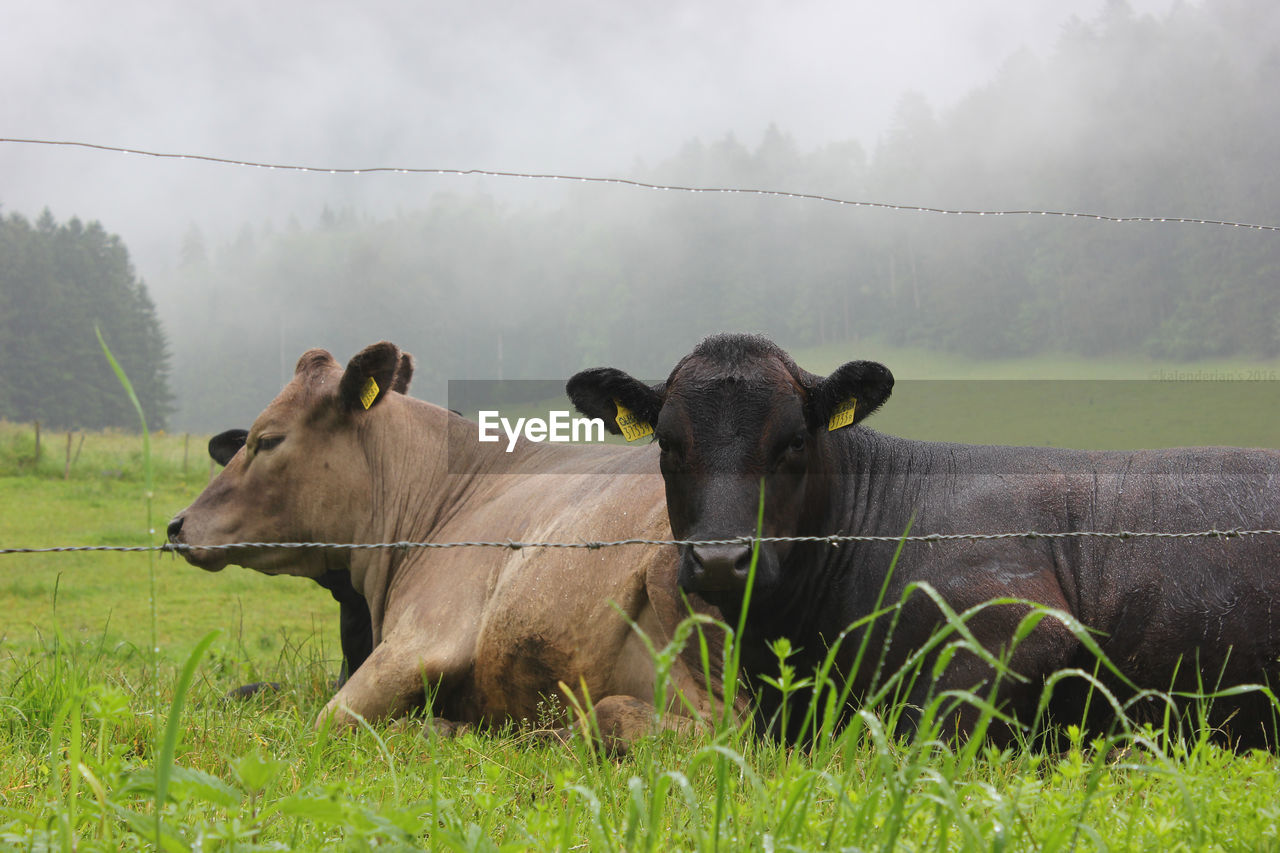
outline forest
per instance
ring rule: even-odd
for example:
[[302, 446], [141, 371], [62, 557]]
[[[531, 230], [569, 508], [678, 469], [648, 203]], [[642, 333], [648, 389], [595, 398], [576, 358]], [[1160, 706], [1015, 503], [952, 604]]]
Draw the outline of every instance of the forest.
[[[762, 331], [792, 349], [847, 342], [851, 358], [868, 338], [979, 357], [1015, 357], [1045, 352], [1144, 356], [1167, 362], [1235, 355], [1268, 359], [1280, 353], [1280, 232], [1265, 229], [1025, 215], [961, 216], [754, 194], [657, 191], [612, 184], [525, 181], [518, 193], [497, 181], [432, 185], [419, 206], [386, 212], [337, 205], [280, 222], [255, 221], [250, 210], [235, 238], [211, 238], [193, 221], [172, 268], [152, 277], [171, 348], [177, 424], [196, 430], [246, 424], [279, 389], [303, 349], [323, 345], [343, 360], [372, 340], [392, 339], [419, 358], [415, 393], [442, 402], [447, 378], [560, 378], [586, 366], [611, 362], [640, 375], [659, 375], [703, 335], [722, 330]], [[903, 94], [891, 127], [871, 145], [852, 139], [802, 147], [784, 127], [764, 127], [758, 138], [692, 139], [658, 163], [634, 162], [617, 175], [654, 184], [780, 190], [854, 201], [976, 210], [1051, 210], [1125, 217], [1179, 217], [1280, 226], [1280, 6], [1233, 0], [1177, 5], [1166, 17], [1138, 16], [1114, 2], [1095, 20], [1070, 20], [1049, 54], [1015, 53], [987, 84], [940, 110], [916, 93]]]
[[74, 218], [60, 225], [47, 210], [33, 223], [16, 213], [0, 217], [0, 365], [0, 420], [37, 421], [51, 427], [138, 427], [137, 415], [105, 357], [95, 330], [99, 331], [116, 359], [125, 367], [151, 428], [164, 428], [174, 405], [168, 383], [169, 355], [166, 340], [145, 283], [138, 279], [122, 241], [95, 222], [87, 225]]

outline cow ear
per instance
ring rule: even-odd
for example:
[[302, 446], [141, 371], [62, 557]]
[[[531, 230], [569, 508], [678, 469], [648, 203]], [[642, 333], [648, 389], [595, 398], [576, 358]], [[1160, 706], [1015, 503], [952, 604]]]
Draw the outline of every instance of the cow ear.
[[831, 374], [808, 387], [807, 418], [810, 430], [835, 430], [860, 422], [878, 409], [890, 396], [895, 381], [888, 368], [881, 364], [869, 361], [852, 361], [843, 365]]
[[392, 390], [402, 394], [407, 394], [413, 374], [414, 366], [413, 358], [410, 354], [401, 352], [399, 364], [392, 383]]
[[211, 458], [220, 465], [226, 466], [240, 449], [244, 446], [249, 431], [241, 429], [232, 429], [219, 434], [209, 440], [208, 449]]
[[383, 341], [367, 347], [351, 359], [339, 383], [338, 394], [341, 404], [346, 411], [357, 412], [368, 410], [380, 402], [392, 388], [401, 362], [401, 351], [394, 344]]
[[566, 384], [566, 392], [577, 409], [588, 417], [601, 419], [609, 432], [626, 436], [630, 440], [651, 433], [662, 404], [662, 384], [650, 386], [615, 368], [593, 368], [576, 373]]
[[319, 348], [314, 348], [308, 350], [301, 355], [295, 366], [295, 375], [309, 374], [315, 371], [337, 369], [338, 365], [329, 352]]

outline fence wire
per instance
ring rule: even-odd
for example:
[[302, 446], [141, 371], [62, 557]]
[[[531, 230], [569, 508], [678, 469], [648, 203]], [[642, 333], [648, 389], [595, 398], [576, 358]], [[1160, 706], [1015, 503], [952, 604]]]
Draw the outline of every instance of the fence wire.
[[[28, 548], [0, 547], [0, 555], [93, 552], [170, 552], [263, 549], [397, 550], [473, 548], [498, 548], [512, 550], [562, 548], [594, 550], [622, 546], [681, 546], [784, 543], [819, 543], [837, 547], [844, 543], [879, 542], [935, 543], [1016, 539], [1068, 539], [1087, 538], [1126, 540], [1151, 539], [1236, 538], [1279, 535], [1280, 529], [1235, 529], [1180, 532], [1148, 531], [1089, 531], [932, 534], [898, 536], [846, 535], [783, 537], [740, 537], [711, 540], [692, 540], [635, 538], [609, 541], [551, 542], [490, 541], [349, 543], [245, 542], [218, 545], [166, 544], [135, 546], [79, 545]], [[1275, 232], [1280, 231], [1280, 225], [1185, 217], [1119, 216], [1080, 212], [1033, 209], [985, 210], [935, 207], [838, 198], [819, 194], [744, 187], [702, 187], [654, 183], [626, 178], [492, 170], [394, 166], [334, 167], [262, 162], [199, 154], [162, 152], [79, 141], [0, 137], [0, 143], [80, 148], [156, 158], [205, 162], [219, 165], [299, 172], [355, 175], [380, 173], [499, 177], [620, 185], [643, 189], [697, 193], [760, 195], [875, 209], [967, 216], [1046, 216], [1087, 219], [1115, 223], [1175, 223], [1238, 228]]]
[[512, 550], [564, 548], [593, 550], [624, 546], [687, 546], [786, 543], [819, 543], [835, 547], [847, 543], [865, 542], [894, 543], [898, 542], [931, 544], [961, 541], [984, 541], [1018, 539], [1038, 539], [1055, 540], [1088, 538], [1121, 540], [1214, 538], [1223, 539], [1280, 535], [1280, 529], [1231, 529], [1179, 532], [1157, 531], [1089, 531], [926, 534], [900, 536], [835, 534], [826, 536], [759, 537], [749, 536], [704, 540], [631, 538], [622, 540], [564, 542], [546, 541], [484, 540], [443, 542], [409, 541], [369, 543], [242, 542], [211, 545], [165, 543], [158, 545], [130, 546], [82, 545], [31, 548], [0, 548], [0, 555], [90, 552], [172, 552], [285, 549], [290, 550], [317, 549], [353, 551], [476, 548], [496, 548]]
[[1035, 209], [992, 210], [948, 208], [841, 198], [819, 194], [757, 188], [692, 186], [653, 183], [630, 178], [507, 171], [500, 170], [394, 166], [348, 167], [331, 167], [255, 161], [208, 155], [154, 151], [78, 141], [0, 137], [0, 143], [46, 146], [63, 146], [164, 159], [195, 161], [228, 166], [309, 173], [355, 175], [382, 173], [493, 177], [619, 185], [644, 189], [693, 193], [758, 195], [865, 208], [961, 216], [1045, 216], [1093, 220], [1114, 223], [1154, 223], [1199, 225], [1279, 232], [1280, 225], [1263, 224], [1203, 218], [1147, 216], [1118, 216], [1083, 212]]

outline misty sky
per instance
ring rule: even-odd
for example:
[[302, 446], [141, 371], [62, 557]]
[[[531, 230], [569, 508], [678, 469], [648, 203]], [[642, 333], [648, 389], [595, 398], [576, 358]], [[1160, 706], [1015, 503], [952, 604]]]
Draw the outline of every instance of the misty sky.
[[[904, 91], [921, 91], [939, 111], [988, 78], [1020, 47], [1047, 55], [1068, 18], [1096, 19], [1108, 0], [901, 0], [895, 3], [837, 0], [604, 3], [569, 0], [494, 3], [314, 2], [167, 4], [126, 0], [109, 3], [9, 2], [2, 13], [0, 136], [73, 140], [154, 150], [339, 167], [386, 165], [628, 175], [637, 162], [654, 163], [695, 137], [710, 141], [731, 133], [753, 147], [771, 121], [806, 148], [852, 138], [873, 149]], [[505, 191], [502, 181], [418, 176], [338, 176], [279, 173], [70, 149], [0, 144], [0, 211], [96, 219], [123, 237], [148, 281], [171, 262], [183, 231], [195, 223], [216, 241], [242, 222], [297, 217], [310, 224], [325, 203], [376, 214], [414, 207], [437, 190]], [[1128, 0], [1135, 13], [1163, 16], [1177, 0]]]

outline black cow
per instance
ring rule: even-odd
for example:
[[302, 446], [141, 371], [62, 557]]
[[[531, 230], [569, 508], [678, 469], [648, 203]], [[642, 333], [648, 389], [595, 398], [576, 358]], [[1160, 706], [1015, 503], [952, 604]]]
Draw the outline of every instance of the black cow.
[[[673, 534], [678, 538], [702, 541], [748, 536], [756, 531], [761, 483], [764, 488], [763, 536], [874, 535], [988, 533], [1026, 531], [1189, 531], [1280, 528], [1280, 451], [1219, 448], [1103, 452], [922, 442], [887, 436], [857, 425], [888, 399], [894, 382], [888, 368], [865, 360], [846, 363], [826, 378], [803, 371], [773, 343], [755, 336], [725, 335], [708, 338], [677, 364], [666, 382], [650, 387], [613, 368], [586, 370], [569, 381], [568, 392], [580, 410], [613, 426], [618, 403], [656, 428]], [[743, 645], [744, 670], [756, 677], [778, 672], [768, 641], [785, 636], [801, 650], [793, 663], [811, 670], [848, 626], [873, 612], [884, 588], [885, 603], [899, 602], [911, 583], [928, 583], [957, 613], [1003, 596], [1055, 607], [1088, 628], [1121, 677], [1100, 668], [1100, 678], [1124, 701], [1136, 688], [1205, 693], [1226, 685], [1280, 683], [1280, 569], [1274, 537], [1237, 538], [1023, 538], [906, 544], [890, 577], [895, 542], [762, 543]], [[979, 655], [960, 650], [933, 682], [930, 657], [906, 698], [917, 709], [943, 690], [997, 690], [996, 699], [1022, 724], [1033, 719], [1048, 676], [1065, 668], [1098, 669], [1096, 657], [1066, 621], [1047, 616], [1013, 651], [1008, 672], [993, 683], [994, 668]], [[720, 607], [730, 624], [737, 624], [751, 554], [746, 544], [683, 546], [678, 583]], [[884, 659], [881, 674], [894, 673], [944, 623], [940, 608], [919, 588], [907, 597], [891, 637], [883, 617], [870, 630], [868, 660]], [[1278, 708], [1263, 691], [1214, 700], [1210, 720], [1236, 747], [1276, 746]], [[1102, 695], [1088, 695], [1086, 678], [1057, 679], [1049, 717], [1098, 729], [1113, 721]], [[977, 641], [994, 656], [1004, 652], [1030, 605], [1008, 603], [980, 609], [967, 623]], [[874, 664], [852, 665], [864, 638], [860, 628], [843, 638], [835, 667], [849, 681], [851, 704], [872, 689]], [[949, 732], [971, 733], [978, 713], [968, 704], [945, 717]], [[769, 722], [777, 709], [777, 695], [764, 692], [759, 713]], [[1014, 727], [992, 727], [988, 736], [1008, 740]], [[1138, 702], [1154, 717], [1165, 709], [1160, 703]], [[899, 733], [909, 733], [915, 718], [905, 720]]]

